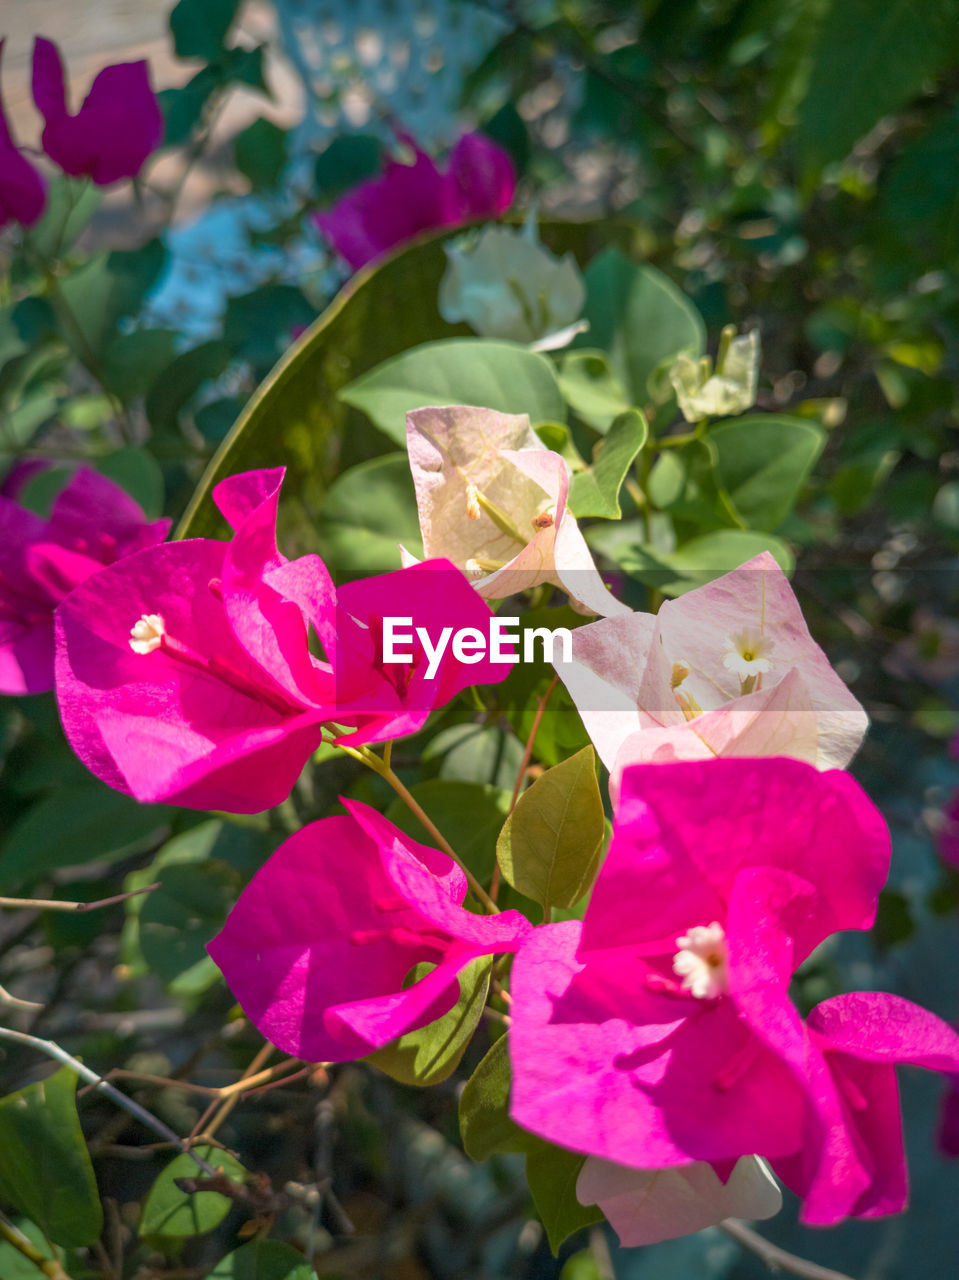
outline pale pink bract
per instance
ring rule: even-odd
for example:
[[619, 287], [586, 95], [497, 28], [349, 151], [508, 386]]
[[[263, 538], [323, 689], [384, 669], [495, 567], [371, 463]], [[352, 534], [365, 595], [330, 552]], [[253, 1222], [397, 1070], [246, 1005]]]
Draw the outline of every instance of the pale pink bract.
[[811, 636], [789, 582], [772, 556], [764, 552], [730, 573], [663, 604], [656, 615], [640, 613], [602, 620], [574, 631], [572, 662], [555, 664], [609, 773], [614, 793], [622, 770], [634, 763], [738, 757], [791, 756], [824, 768], [845, 767], [857, 750], [869, 725], [864, 711]]

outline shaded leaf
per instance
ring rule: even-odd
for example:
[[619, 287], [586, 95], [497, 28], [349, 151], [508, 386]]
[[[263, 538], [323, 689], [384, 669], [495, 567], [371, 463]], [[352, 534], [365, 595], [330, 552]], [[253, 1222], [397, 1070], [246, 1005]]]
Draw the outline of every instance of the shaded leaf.
[[511, 1071], [507, 1035], [502, 1035], [491, 1047], [465, 1085], [459, 1102], [459, 1124], [464, 1149], [473, 1160], [482, 1161], [495, 1152], [525, 1152], [535, 1147], [541, 1140], [520, 1128], [509, 1118], [509, 1096], [511, 1084]]
[[774, 531], [788, 516], [825, 444], [826, 431], [817, 424], [803, 419], [773, 415], [756, 415], [718, 424], [709, 433], [708, 440], [714, 448], [720, 480], [737, 510], [751, 528]]
[[209, 1275], [207, 1280], [316, 1280], [316, 1273], [300, 1253], [290, 1246], [279, 1241], [261, 1238], [257, 1238], [234, 1251], [221, 1260]]
[[[366, 1059], [394, 1079], [405, 1084], [423, 1087], [439, 1083], [448, 1078], [457, 1067], [482, 1015], [488, 991], [492, 962], [490, 957], [480, 957], [465, 967], [459, 975], [460, 997], [453, 1009], [432, 1024], [407, 1034], [369, 1055]], [[422, 963], [414, 968], [409, 980], [415, 981], [425, 976], [434, 966]]]
[[272, 190], [278, 186], [288, 160], [288, 131], [278, 126], [266, 118], [259, 118], [236, 136], [233, 143], [236, 166], [249, 180], [255, 190]]
[[113, 860], [150, 846], [162, 833], [172, 811], [162, 806], [141, 805], [130, 797], [92, 781], [63, 787], [37, 802], [9, 830], [0, 847], [0, 884], [6, 889], [19, 890], [55, 869], [89, 863], [103, 859]]
[[805, 182], [810, 189], [824, 165], [844, 158], [858, 140], [885, 115], [901, 107], [956, 56], [956, 11], [952, 0], [890, 0], [879, 8], [870, 0], [842, 0], [830, 6], [820, 29], [806, 94], [799, 111], [796, 141]]
[[587, 1156], [542, 1143], [526, 1155], [526, 1172], [532, 1198], [545, 1229], [554, 1256], [558, 1255], [560, 1247], [567, 1238], [582, 1228], [602, 1220], [602, 1211], [596, 1206], [582, 1206], [576, 1198], [576, 1183]]
[[169, 15], [169, 24], [174, 43], [174, 50], [178, 58], [201, 58], [211, 61], [215, 60], [222, 49], [227, 35], [239, 9], [239, 0], [180, 0]]
[[202, 991], [218, 979], [219, 971], [206, 951], [206, 944], [223, 925], [241, 886], [234, 870], [221, 861], [207, 860], [198, 864], [168, 865], [159, 873], [160, 887], [147, 895], [139, 914], [139, 944], [148, 966], [181, 993]]
[[586, 269], [587, 298], [584, 314], [591, 326], [582, 345], [600, 346], [609, 353], [611, 366], [627, 390], [631, 404], [645, 407], [670, 400], [672, 393], [667, 381], [663, 392], [652, 375], [683, 350], [697, 357], [705, 350], [706, 329], [696, 308], [664, 273], [653, 267], [633, 262], [617, 250], [609, 248], [597, 256]]
[[[494, 867], [496, 839], [509, 808], [511, 793], [507, 790], [477, 783], [436, 779], [420, 783], [410, 788], [412, 794], [438, 829], [481, 883], [488, 880]], [[387, 810], [387, 817], [405, 832], [421, 843], [432, 847], [434, 840], [398, 797]]]
[[47, 1078], [0, 1099], [0, 1202], [16, 1208], [31, 1218], [49, 1239], [65, 1247], [91, 1245], [102, 1231], [102, 1211], [93, 1170], [76, 1109], [75, 1098], [77, 1075], [65, 1066]]

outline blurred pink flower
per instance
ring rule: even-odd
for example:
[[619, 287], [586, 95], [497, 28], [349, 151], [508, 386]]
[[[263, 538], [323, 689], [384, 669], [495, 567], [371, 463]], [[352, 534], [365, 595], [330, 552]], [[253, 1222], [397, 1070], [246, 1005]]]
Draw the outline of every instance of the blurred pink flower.
[[123, 178], [135, 178], [149, 155], [159, 146], [163, 135], [163, 118], [149, 79], [149, 68], [146, 61], [110, 65], [99, 71], [78, 113], [70, 115], [61, 57], [56, 44], [42, 37], [36, 37], [33, 54], [33, 98], [45, 122], [42, 141], [45, 152], [70, 176], [89, 176], [97, 185], [109, 185]]
[[613, 792], [622, 770], [632, 763], [752, 756], [792, 756], [825, 768], [846, 766], [860, 745], [868, 724], [866, 714], [810, 635], [794, 593], [774, 558], [766, 551], [724, 576], [663, 604], [656, 615], [639, 613], [602, 620], [574, 631], [572, 662], [556, 664], [603, 762], [611, 771]]
[[445, 171], [439, 170], [433, 160], [409, 138], [401, 136], [400, 141], [413, 150], [412, 164], [388, 156], [383, 174], [358, 185], [339, 200], [331, 209], [315, 215], [315, 223], [337, 252], [355, 270], [423, 232], [461, 225], [474, 219], [499, 217], [512, 203], [516, 182], [512, 161], [504, 150], [482, 134], [466, 134], [454, 145]]
[[[12, 220], [28, 227], [38, 220], [44, 209], [46, 198], [46, 184], [41, 174], [23, 154], [14, 141], [0, 99], [0, 229]], [[2, 56], [4, 41], [0, 38], [0, 56]]]
[[[208, 949], [249, 1018], [278, 1048], [310, 1061], [347, 1061], [361, 1056], [444, 1015], [459, 999], [458, 973], [472, 960], [495, 952], [513, 952], [532, 927], [517, 910], [481, 917], [461, 907], [468, 886], [464, 874], [447, 855], [413, 841], [376, 811], [356, 801], [342, 800], [349, 813], [311, 823], [288, 839], [254, 877]], [[413, 967], [425, 961], [436, 967], [410, 986], [405, 982]]]
[[[204, 809], [256, 813], [285, 799], [328, 722], [348, 741], [362, 744], [417, 731], [433, 709], [470, 683], [504, 680], [509, 667], [462, 663], [448, 650], [429, 680], [422, 645], [400, 669], [383, 661], [382, 618], [405, 615], [437, 636], [438, 609], [445, 620], [489, 630], [490, 611], [450, 562], [439, 561], [346, 585], [336, 594], [324, 563], [314, 554], [288, 562], [276, 547], [275, 524], [283, 470], [234, 475], [217, 486], [213, 498], [236, 533], [231, 543], [199, 538], [150, 548], [96, 575], [64, 601], [57, 616], [57, 690], [65, 732], [81, 760], [108, 784], [147, 802], [163, 800]], [[332, 664], [311, 655], [308, 636], [311, 625]]]
[[905, 1204], [906, 1184], [894, 1063], [901, 1060], [952, 1073], [959, 1068], [959, 1037], [943, 1022], [899, 996], [862, 992], [824, 1001], [804, 1023], [787, 997], [791, 975], [814, 948], [835, 930], [870, 928], [889, 859], [889, 837], [880, 814], [849, 775], [786, 759], [719, 760], [628, 768], [623, 775], [612, 844], [583, 920], [536, 928], [513, 961], [510, 1041], [513, 1075], [511, 1110], [516, 1123], [563, 1146], [637, 1169], [680, 1168], [706, 1160], [728, 1177], [729, 1162], [751, 1154], [767, 1158], [783, 1181], [804, 1198], [804, 1220], [817, 1223], [895, 1212]]
[[[13, 497], [0, 495], [0, 692], [14, 695], [47, 691], [54, 686], [54, 609], [69, 592], [97, 571], [143, 548], [163, 541], [170, 527], [170, 520], [148, 521], [140, 506], [116, 484], [88, 468], [81, 468], [54, 500], [48, 520], [17, 504]], [[26, 464], [6, 478], [14, 495], [29, 475]]]

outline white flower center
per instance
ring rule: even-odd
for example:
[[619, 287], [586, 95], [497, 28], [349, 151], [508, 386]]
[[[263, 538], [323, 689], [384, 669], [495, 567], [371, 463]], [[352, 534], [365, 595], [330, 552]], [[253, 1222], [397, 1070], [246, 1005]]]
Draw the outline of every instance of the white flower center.
[[157, 614], [144, 614], [136, 623], [131, 630], [129, 643], [132, 650], [139, 655], [145, 655], [160, 647], [162, 639], [165, 633], [165, 625], [162, 617]]
[[773, 647], [772, 642], [759, 633], [744, 631], [725, 638], [726, 651], [723, 658], [723, 665], [740, 677], [741, 682], [752, 681], [754, 686], [757, 677], [771, 670], [772, 664], [769, 657]]
[[696, 926], [675, 940], [679, 949], [673, 959], [673, 972], [682, 979], [681, 987], [700, 999], [711, 999], [725, 994], [728, 990], [726, 961], [727, 957], [726, 937], [721, 925], [715, 921], [706, 926]]

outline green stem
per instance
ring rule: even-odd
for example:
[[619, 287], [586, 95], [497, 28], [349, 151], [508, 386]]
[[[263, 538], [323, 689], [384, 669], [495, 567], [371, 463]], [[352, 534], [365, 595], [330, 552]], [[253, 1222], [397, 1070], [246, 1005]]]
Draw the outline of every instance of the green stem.
[[55, 1258], [48, 1258], [38, 1250], [26, 1236], [4, 1215], [0, 1212], [0, 1238], [21, 1254], [51, 1280], [72, 1280]]
[[368, 766], [389, 784], [439, 846], [463, 871], [472, 892], [490, 913], [498, 913], [498, 907], [470, 870], [465, 865], [448, 842], [390, 766], [388, 750], [390, 743], [384, 751], [384, 757], [379, 756], [367, 747], [353, 748], [341, 742], [336, 744], [339, 748]]

